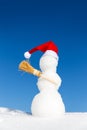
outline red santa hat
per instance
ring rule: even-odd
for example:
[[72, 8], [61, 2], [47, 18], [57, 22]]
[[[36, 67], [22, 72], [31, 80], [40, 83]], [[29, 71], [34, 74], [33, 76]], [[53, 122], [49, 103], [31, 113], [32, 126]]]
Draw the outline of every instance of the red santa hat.
[[44, 52], [44, 55], [42, 56], [49, 55], [50, 55], [56, 58], [57, 60], [58, 58], [58, 49], [56, 45], [55, 45], [53, 41], [48, 41], [50, 42], [47, 42], [38, 46], [37, 46], [34, 48], [24, 53], [24, 57], [27, 59], [29, 59], [34, 52], [39, 51]]

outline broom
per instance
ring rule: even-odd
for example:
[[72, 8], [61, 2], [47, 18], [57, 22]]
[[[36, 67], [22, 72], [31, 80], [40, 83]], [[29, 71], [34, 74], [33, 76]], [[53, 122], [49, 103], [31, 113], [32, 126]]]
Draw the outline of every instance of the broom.
[[51, 79], [49, 79], [49, 78], [42, 75], [42, 72], [34, 68], [26, 61], [22, 61], [19, 65], [19, 69], [28, 73], [30, 73], [36, 76], [41, 77], [51, 82], [52, 83], [56, 84], [57, 85], [57, 83], [56, 83]]

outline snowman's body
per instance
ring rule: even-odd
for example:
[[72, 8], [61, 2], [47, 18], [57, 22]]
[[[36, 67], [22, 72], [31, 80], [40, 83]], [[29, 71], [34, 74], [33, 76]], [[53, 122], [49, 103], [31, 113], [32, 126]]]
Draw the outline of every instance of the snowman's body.
[[47, 117], [57, 117], [64, 114], [65, 110], [65, 109], [61, 96], [57, 90], [58, 90], [61, 84], [61, 80], [59, 76], [56, 72], [56, 70], [58, 62], [54, 57], [48, 55], [46, 56], [42, 56], [42, 58], [40, 60], [40, 67], [43, 73], [43, 76], [48, 77], [56, 82], [56, 84], [52, 83], [41, 77], [38, 80], [37, 84], [38, 88], [40, 91], [40, 93], [35, 96], [32, 102], [31, 110], [32, 114], [32, 115], [36, 116]]

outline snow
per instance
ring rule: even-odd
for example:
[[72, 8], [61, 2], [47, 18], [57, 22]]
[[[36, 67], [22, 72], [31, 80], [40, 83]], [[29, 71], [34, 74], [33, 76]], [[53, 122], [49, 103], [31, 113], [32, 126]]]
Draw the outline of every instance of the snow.
[[0, 130], [87, 130], [87, 113], [65, 113], [64, 116], [63, 116], [56, 118], [47, 118], [35, 117], [29, 114], [18, 110], [14, 110], [6, 108], [1, 107], [0, 110]]

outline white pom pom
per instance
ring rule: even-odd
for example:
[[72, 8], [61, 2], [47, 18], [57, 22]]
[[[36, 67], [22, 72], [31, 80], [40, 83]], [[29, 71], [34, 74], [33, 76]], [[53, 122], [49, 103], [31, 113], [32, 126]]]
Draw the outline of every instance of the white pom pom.
[[31, 55], [28, 51], [24, 53], [24, 57], [27, 59], [29, 59]]

